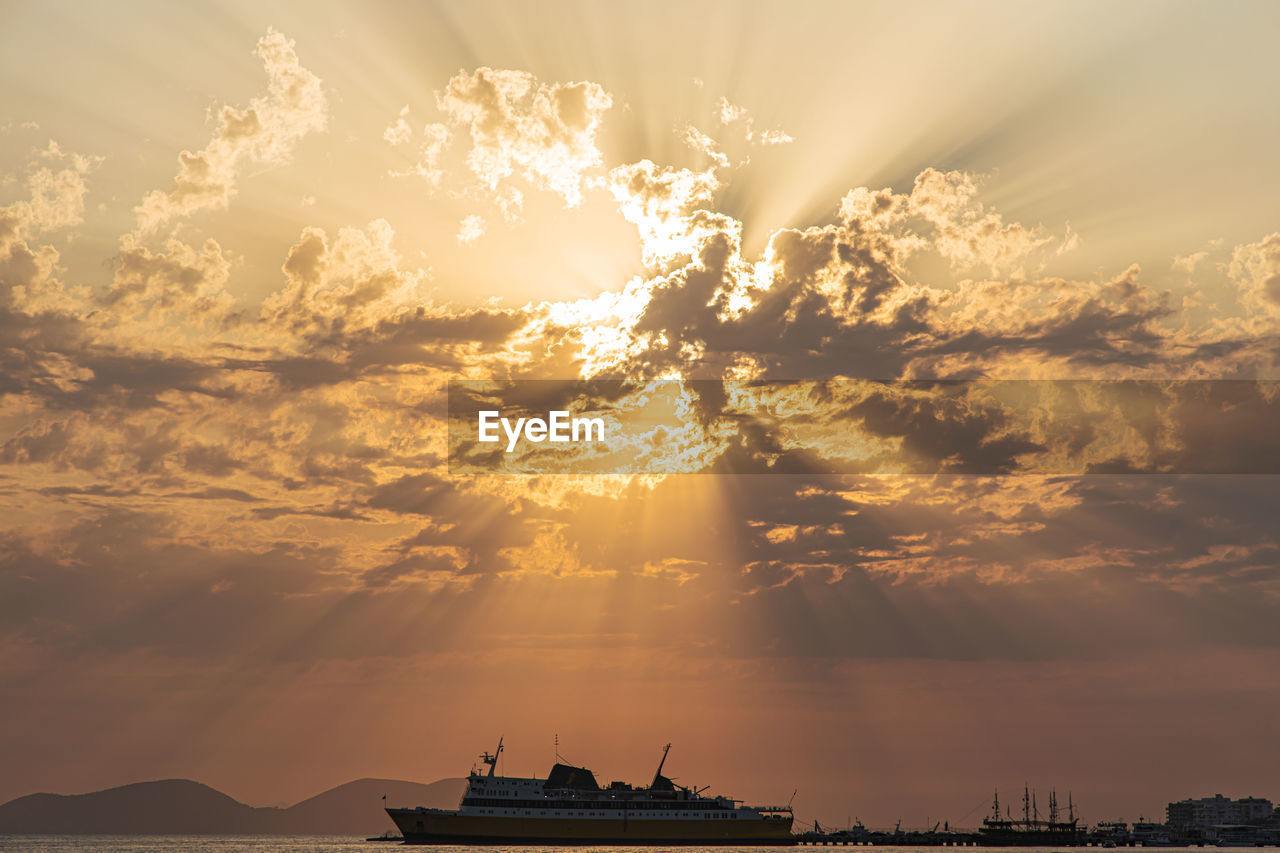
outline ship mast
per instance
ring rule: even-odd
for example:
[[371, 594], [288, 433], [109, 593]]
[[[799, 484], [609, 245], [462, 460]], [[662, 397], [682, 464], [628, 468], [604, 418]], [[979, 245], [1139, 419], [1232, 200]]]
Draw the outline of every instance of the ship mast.
[[493, 754], [487, 752], [483, 753], [481, 757], [483, 763], [488, 765], [487, 777], [493, 777], [494, 775], [498, 757], [503, 749], [503, 739], [501, 735], [496, 750]]
[[668, 753], [671, 746], [669, 742], [664, 748], [663, 755], [659, 764], [651, 787], [656, 787], [661, 777], [662, 770]]

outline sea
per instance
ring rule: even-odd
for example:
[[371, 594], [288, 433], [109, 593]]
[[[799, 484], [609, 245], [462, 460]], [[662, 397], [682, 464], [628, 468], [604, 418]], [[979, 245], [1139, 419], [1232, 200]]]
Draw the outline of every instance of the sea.
[[[395, 842], [376, 842], [346, 837], [304, 836], [46, 836], [0, 836], [0, 853], [86, 853], [176, 853], [181, 850], [196, 853], [374, 853], [404, 849], [405, 845]], [[647, 847], [576, 847], [512, 846], [443, 846], [444, 853], [669, 853], [778, 853], [782, 848], [802, 851], [820, 849], [809, 847], [681, 847], [677, 848]], [[954, 851], [958, 848], [877, 846], [874, 853], [938, 853], [942, 850]], [[1045, 853], [1059, 848], [1010, 848], [1000, 848], [1001, 853]], [[407, 849], [422, 851], [436, 848], [414, 846]], [[826, 850], [855, 848], [826, 848]]]

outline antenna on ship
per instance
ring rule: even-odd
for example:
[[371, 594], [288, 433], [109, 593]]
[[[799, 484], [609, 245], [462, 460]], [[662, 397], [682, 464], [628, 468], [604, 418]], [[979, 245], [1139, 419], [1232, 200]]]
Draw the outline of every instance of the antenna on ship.
[[558, 750], [558, 733], [554, 733], [555, 758], [555, 762], [558, 763], [560, 762], [560, 754]]

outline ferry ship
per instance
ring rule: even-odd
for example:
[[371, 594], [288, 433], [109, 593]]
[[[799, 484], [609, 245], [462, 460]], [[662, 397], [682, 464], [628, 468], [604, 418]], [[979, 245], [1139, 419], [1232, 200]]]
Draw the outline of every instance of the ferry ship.
[[496, 751], [480, 756], [487, 772], [471, 771], [458, 809], [418, 808], [386, 808], [407, 843], [428, 844], [683, 845], [795, 845], [791, 829], [793, 814], [791, 806], [753, 807], [724, 796], [704, 796], [705, 789], [677, 785], [662, 773], [671, 744], [665, 747], [653, 780], [646, 788], [615, 781], [601, 788], [591, 770], [556, 761], [545, 779], [494, 775], [503, 746], [500, 738]]

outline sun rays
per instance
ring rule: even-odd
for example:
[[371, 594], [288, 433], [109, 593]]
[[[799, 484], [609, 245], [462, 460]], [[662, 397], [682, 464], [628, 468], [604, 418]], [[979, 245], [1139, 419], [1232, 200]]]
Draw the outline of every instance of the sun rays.
[[[940, 774], [922, 797], [935, 815], [975, 779], [1021, 774], [1046, 718], [1064, 755], [1125, 754], [1121, 769], [1066, 762], [1072, 777], [1133, 808], [1164, 782], [1145, 770], [1168, 752], [1149, 738], [1208, 721], [1241, 737], [1216, 756], [1246, 780], [1267, 779], [1250, 744], [1270, 736], [1251, 708], [1274, 706], [1277, 587], [1273, 476], [1272, 447], [1280, 310], [1274, 91], [1274, 6], [1014, 4], [502, 3], [267, 8], [238, 1], [196, 11], [156, 5], [15, 7], [0, 39], [0, 508], [0, 745], [21, 788], [87, 788], [161, 774], [192, 775], [271, 802], [355, 775], [448, 775], [498, 731], [537, 745], [559, 730], [606, 765], [631, 768], [667, 739], [687, 743], [689, 764], [744, 781], [732, 794], [777, 798], [776, 777], [820, 790], [809, 809], [839, 814], [852, 796], [886, 819], [900, 787]], [[556, 473], [517, 451], [507, 475], [456, 465], [449, 383], [526, 413], [554, 397], [542, 382], [580, 389], [565, 405], [603, 414], [627, 441]], [[1025, 749], [1019, 758], [983, 746], [993, 718]], [[825, 759], [829, 749], [860, 764], [851, 772]]]

